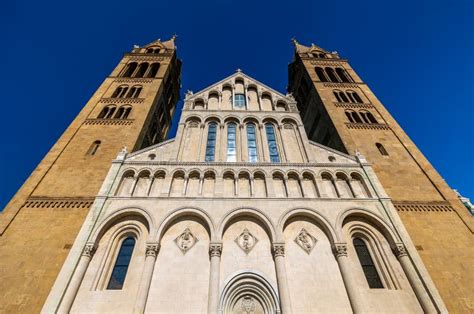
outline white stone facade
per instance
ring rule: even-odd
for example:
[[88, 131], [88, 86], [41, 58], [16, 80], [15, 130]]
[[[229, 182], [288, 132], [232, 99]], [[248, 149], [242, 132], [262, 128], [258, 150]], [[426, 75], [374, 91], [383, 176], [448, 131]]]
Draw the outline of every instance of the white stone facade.
[[[279, 93], [238, 71], [233, 75], [195, 94], [188, 92], [176, 138], [130, 154], [124, 149], [115, 160], [48, 298], [42, 312], [77, 313], [109, 312], [120, 313], [358, 313], [370, 312], [385, 313], [446, 312], [445, 307], [398, 216], [368, 162], [361, 156], [349, 156], [307, 140], [293, 97]], [[123, 241], [129, 236], [136, 240], [122, 289], [107, 289]], [[353, 243], [359, 238], [368, 250], [382, 288], [371, 288]], [[275, 143], [269, 144], [273, 137], [268, 128], [273, 128]], [[211, 123], [216, 136], [209, 136]]]

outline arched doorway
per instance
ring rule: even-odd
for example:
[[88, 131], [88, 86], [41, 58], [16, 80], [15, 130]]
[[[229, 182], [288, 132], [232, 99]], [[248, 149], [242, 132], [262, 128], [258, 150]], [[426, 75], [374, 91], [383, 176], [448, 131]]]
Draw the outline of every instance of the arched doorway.
[[281, 313], [277, 293], [270, 283], [262, 275], [249, 271], [245, 271], [230, 277], [226, 282], [223, 290], [221, 294], [219, 312], [223, 314], [270, 314]]

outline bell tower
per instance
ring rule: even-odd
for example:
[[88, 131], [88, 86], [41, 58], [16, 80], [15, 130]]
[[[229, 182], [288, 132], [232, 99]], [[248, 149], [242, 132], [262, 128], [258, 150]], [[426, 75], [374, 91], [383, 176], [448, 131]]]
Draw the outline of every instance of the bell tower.
[[[0, 258], [3, 264], [16, 271], [8, 274], [0, 271], [0, 312], [39, 312], [58, 272], [108, 171], [110, 164], [122, 147], [126, 146], [131, 152], [160, 142], [167, 138], [176, 104], [179, 99], [181, 61], [176, 57], [175, 36], [167, 41], [157, 40], [143, 47], [135, 46], [131, 52], [127, 52], [112, 72], [104, 81], [5, 208], [0, 215]], [[7, 295], [7, 291], [20, 299], [27, 300], [17, 304]]]
[[301, 116], [309, 139], [351, 154], [359, 151], [373, 164], [373, 168], [388, 194], [392, 199], [408, 231], [449, 309], [454, 312], [463, 312], [471, 310], [474, 300], [469, 291], [473, 278], [466, 273], [470, 262], [474, 257], [472, 246], [474, 222], [454, 192], [446, 183], [370, 89], [353, 70], [347, 59], [343, 59], [335, 52], [329, 52], [315, 45], [305, 46], [294, 40], [295, 51], [293, 60], [289, 66], [289, 90], [297, 100]]

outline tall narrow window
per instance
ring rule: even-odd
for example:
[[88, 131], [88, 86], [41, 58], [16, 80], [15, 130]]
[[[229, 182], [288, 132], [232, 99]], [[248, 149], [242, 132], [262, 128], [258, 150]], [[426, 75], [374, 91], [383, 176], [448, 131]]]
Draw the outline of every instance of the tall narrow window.
[[89, 148], [87, 152], [87, 155], [95, 155], [101, 143], [101, 141], [97, 140], [93, 142]]
[[348, 74], [347, 73], [343, 68], [338, 68], [340, 67], [336, 68], [336, 72], [338, 75], [341, 81], [344, 82], [348, 83], [352, 81]]
[[156, 75], [159, 69], [160, 65], [159, 63], [152, 63], [150, 67], [150, 69], [147, 75], [148, 78], [154, 78]]
[[382, 144], [378, 143], [376, 143], [376, 147], [377, 147], [381, 155], [385, 156], [389, 156], [388, 152], [387, 151]]
[[118, 290], [122, 289], [130, 262], [133, 251], [135, 244], [135, 239], [132, 237], [128, 237], [123, 241], [118, 254], [111, 276], [110, 280], [108, 284], [107, 289], [112, 290]]
[[333, 68], [326, 67], [325, 70], [328, 75], [329, 78], [331, 82], [339, 83], [339, 79], [337, 77]]
[[136, 69], [138, 64], [135, 62], [131, 62], [133, 63], [129, 63], [125, 69], [125, 70], [122, 75], [122, 77], [131, 77], [131, 76], [134, 72]]
[[255, 125], [253, 124], [247, 124], [247, 134], [248, 154], [248, 158], [249, 162], [256, 162], [258, 161], [258, 157], [256, 140], [256, 136]]
[[319, 79], [319, 81], [324, 82], [328, 82], [328, 80], [323, 69], [319, 67], [317, 67], [316, 66], [315, 71]]
[[208, 129], [208, 134], [206, 150], [205, 161], [214, 161], [215, 159], [216, 136], [216, 131], [217, 127], [216, 123], [210, 123]]
[[379, 275], [375, 266], [372, 258], [365, 242], [359, 238], [353, 238], [353, 244], [365, 276], [370, 288], [383, 288], [383, 285], [380, 279]]
[[246, 104], [245, 95], [243, 94], [235, 94], [234, 97], [234, 104], [233, 102], [234, 107], [239, 108], [245, 108]]
[[228, 125], [227, 138], [227, 161], [236, 161], [236, 124], [234, 123], [229, 123]]
[[269, 123], [268, 122], [265, 126], [268, 144], [269, 151], [270, 157], [271, 162], [280, 162], [278, 150], [275, 133], [273, 125]]

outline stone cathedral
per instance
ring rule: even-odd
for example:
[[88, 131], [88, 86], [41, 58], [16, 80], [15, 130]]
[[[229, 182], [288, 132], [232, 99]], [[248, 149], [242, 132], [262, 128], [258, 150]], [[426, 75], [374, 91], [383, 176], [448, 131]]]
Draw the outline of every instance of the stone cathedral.
[[127, 52], [0, 215], [0, 313], [230, 313], [249, 314], [286, 313], [458, 313], [474, 311], [472, 262], [474, 258], [472, 246], [473, 219], [454, 193], [349, 64], [336, 53], [294, 42], [295, 52], [289, 67], [289, 90], [282, 94], [240, 70], [197, 92], [187, 91], [175, 138], [167, 138], [180, 92], [180, 63], [173, 38], [167, 41], [158, 40]]

